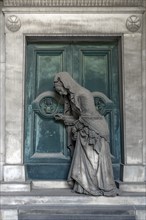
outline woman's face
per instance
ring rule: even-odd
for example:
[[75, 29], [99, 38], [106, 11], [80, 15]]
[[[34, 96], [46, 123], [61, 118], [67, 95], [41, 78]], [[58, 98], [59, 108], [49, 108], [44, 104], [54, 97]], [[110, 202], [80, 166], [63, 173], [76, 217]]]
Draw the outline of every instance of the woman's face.
[[55, 90], [61, 95], [67, 95], [67, 90], [61, 85], [56, 83], [55, 86]]

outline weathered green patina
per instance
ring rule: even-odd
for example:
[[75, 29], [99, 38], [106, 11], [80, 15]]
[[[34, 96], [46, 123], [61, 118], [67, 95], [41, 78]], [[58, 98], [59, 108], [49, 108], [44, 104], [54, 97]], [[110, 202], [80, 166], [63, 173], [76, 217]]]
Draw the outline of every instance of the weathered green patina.
[[[26, 166], [28, 179], [56, 180], [65, 179], [66, 180], [70, 164], [70, 152], [67, 148], [67, 141], [66, 132], [63, 126], [55, 121], [52, 116], [56, 112], [63, 112], [63, 107], [59, 98], [52, 92], [54, 91], [53, 84], [54, 77], [57, 72], [66, 71], [72, 73], [72, 77], [80, 84], [87, 88], [93, 93], [96, 105], [102, 114], [106, 116], [110, 129], [110, 140], [111, 152], [114, 156], [113, 161], [113, 167], [116, 180], [119, 176], [119, 166], [121, 158], [121, 129], [120, 82], [118, 47], [118, 40], [107, 42], [81, 42], [75, 41], [63, 43], [54, 42], [46, 43], [28, 43], [27, 47], [26, 66], [25, 93], [25, 134], [24, 143], [25, 147], [24, 154], [24, 162]], [[103, 92], [109, 99], [113, 101], [112, 105], [107, 106], [103, 100], [95, 93], [96, 91]], [[40, 96], [41, 93], [45, 94]]]

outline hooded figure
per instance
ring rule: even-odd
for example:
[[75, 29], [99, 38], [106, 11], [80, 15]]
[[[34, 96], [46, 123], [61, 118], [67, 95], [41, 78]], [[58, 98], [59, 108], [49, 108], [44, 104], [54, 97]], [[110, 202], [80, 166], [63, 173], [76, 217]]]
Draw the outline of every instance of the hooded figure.
[[61, 72], [56, 75], [54, 81], [55, 90], [64, 97], [64, 115], [58, 114], [54, 115], [56, 120], [63, 120], [64, 123], [70, 136], [69, 138], [70, 140], [68, 144], [72, 146], [74, 142], [74, 148], [72, 151], [72, 160], [68, 177], [68, 182], [72, 188], [75, 192], [97, 196], [105, 195], [106, 196], [116, 196], [118, 192], [114, 181], [109, 143], [109, 132], [107, 123], [104, 117], [97, 111], [95, 106], [93, 97], [90, 91], [81, 86], [73, 80], [71, 76], [66, 72]]

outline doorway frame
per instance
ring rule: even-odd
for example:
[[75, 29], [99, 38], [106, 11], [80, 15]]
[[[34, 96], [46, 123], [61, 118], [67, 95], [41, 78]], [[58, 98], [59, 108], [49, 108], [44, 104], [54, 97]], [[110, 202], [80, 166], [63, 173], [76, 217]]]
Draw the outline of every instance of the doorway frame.
[[[44, 45], [51, 42], [54, 43], [58, 43], [62, 44], [65, 43], [65, 44], [73, 42], [78, 43], [86, 43], [88, 42], [89, 44], [96, 43], [103, 43], [103, 44], [107, 42], [112, 43], [117, 42], [118, 56], [118, 77], [119, 81], [118, 82], [119, 86], [119, 90], [120, 110], [120, 151], [121, 155], [120, 156], [121, 160], [119, 165], [124, 162], [123, 157], [124, 159], [124, 151], [123, 128], [123, 101], [122, 103], [123, 97], [122, 99], [123, 95], [122, 87], [123, 83], [122, 78], [122, 68], [121, 70], [122, 62], [122, 35], [114, 36], [110, 35], [106, 36], [90, 35], [85, 35], [80, 36], [76, 35], [63, 35], [65, 36], [59, 35], [39, 36], [35, 36], [31, 35], [33, 36], [26, 36], [25, 39], [25, 59], [27, 60], [26, 54], [27, 50], [27, 45], [31, 43], [37, 44], [39, 45], [44, 44]], [[25, 79], [24, 78], [25, 89], [26, 91], [26, 76], [27, 74], [25, 73]], [[32, 178], [32, 181], [39, 182], [37, 181], [41, 182], [41, 180], [33, 180]], [[25, 92], [24, 90], [24, 100], [26, 99]], [[24, 148], [24, 153], [23, 158], [25, 158], [25, 150]], [[25, 72], [28, 70], [26, 68], [26, 63], [25, 65]], [[26, 172], [26, 177], [27, 175], [27, 168], [25, 168]], [[53, 181], [54, 183], [54, 180], [47, 180], [49, 183], [49, 181]], [[24, 163], [26, 167], [27, 167], [27, 163]], [[25, 111], [24, 113], [24, 119], [25, 117]], [[24, 137], [25, 135], [25, 129], [24, 131]], [[25, 141], [25, 139], [23, 137], [24, 143]], [[24, 145], [25, 148], [25, 143]]]
[[[143, 154], [145, 147], [142, 141], [143, 139], [143, 135], [142, 98], [143, 89], [142, 78], [142, 26], [134, 33], [127, 29], [126, 20], [133, 14], [142, 20], [143, 8], [119, 8], [120, 13], [117, 13], [117, 8], [112, 10], [100, 8], [77, 8], [76, 13], [71, 7], [51, 9], [53, 8], [40, 8], [30, 9], [31, 14], [22, 8], [12, 10], [8, 7], [3, 9], [6, 24], [8, 17], [14, 14], [20, 19], [21, 25], [19, 29], [13, 33], [5, 26], [6, 58], [6, 147], [5, 162], [3, 170], [4, 182], [9, 182], [14, 181], [21, 182], [26, 182], [25, 169], [23, 162], [23, 126], [24, 120], [23, 116], [24, 98], [25, 55], [25, 49], [26, 37], [35, 36], [90, 36], [121, 36], [122, 60], [122, 78], [123, 83], [122, 87], [123, 95], [123, 126], [124, 148], [123, 161], [121, 173], [121, 180], [130, 187], [132, 186], [131, 179], [137, 184], [144, 183], [145, 177], [144, 157]], [[134, 93], [135, 99], [132, 98]], [[12, 171], [13, 175], [9, 175]], [[133, 86], [135, 82], [136, 86]]]

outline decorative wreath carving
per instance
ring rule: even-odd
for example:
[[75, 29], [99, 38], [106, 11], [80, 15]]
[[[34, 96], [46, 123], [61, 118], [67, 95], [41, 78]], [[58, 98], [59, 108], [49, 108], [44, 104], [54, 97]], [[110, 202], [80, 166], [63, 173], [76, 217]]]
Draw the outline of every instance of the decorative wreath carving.
[[[50, 91], [49, 91], [41, 93], [34, 101], [33, 100], [32, 107], [33, 111], [42, 117], [47, 118], [54, 118], [54, 115], [58, 113], [63, 113], [64, 109], [63, 108], [63, 101], [58, 94]], [[106, 96], [103, 93], [99, 92], [93, 92], [94, 102], [95, 100], [95, 105], [98, 111], [99, 111], [101, 115], [105, 116], [111, 112], [113, 108], [113, 102]]]
[[56, 93], [48, 91], [48, 92], [41, 93], [37, 98], [33, 101], [32, 106], [33, 111], [38, 114], [42, 117], [47, 118], [54, 118], [54, 114], [63, 112], [63, 105], [61, 105], [61, 101], [59, 96]]
[[126, 26], [129, 31], [134, 32], [138, 31], [140, 29], [141, 25], [141, 21], [139, 17], [135, 15], [133, 15], [129, 17], [126, 22]]
[[19, 30], [21, 26], [21, 22], [19, 18], [20, 17], [14, 16], [16, 15], [12, 15], [10, 16], [9, 16], [6, 22], [6, 25], [8, 29], [9, 30], [13, 32], [15, 32]]

